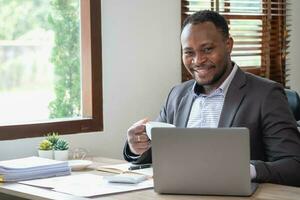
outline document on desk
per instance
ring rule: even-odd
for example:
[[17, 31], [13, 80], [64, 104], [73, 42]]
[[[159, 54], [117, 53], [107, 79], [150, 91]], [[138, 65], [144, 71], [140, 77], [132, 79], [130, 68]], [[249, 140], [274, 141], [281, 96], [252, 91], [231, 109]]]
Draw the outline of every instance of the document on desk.
[[60, 177], [33, 180], [29, 181], [23, 181], [18, 183], [34, 186], [46, 188], [51, 189], [55, 191], [83, 197], [90, 197], [104, 195], [109, 194], [120, 193], [129, 191], [140, 190], [149, 188], [153, 188], [153, 180], [152, 178], [137, 184], [112, 183], [110, 183], [101, 176], [92, 174], [78, 174], [80, 175], [75, 175]]
[[[136, 166], [134, 165], [130, 163], [121, 163], [123, 164], [118, 164], [108, 165], [100, 166], [96, 168], [97, 170], [102, 171], [113, 173], [118, 173], [116, 174], [123, 173], [130, 173], [141, 174], [146, 175], [150, 177], [153, 177], [153, 168], [151, 167], [138, 169], [136, 170], [129, 170], [130, 166]], [[139, 165], [135, 165], [137, 166]]]

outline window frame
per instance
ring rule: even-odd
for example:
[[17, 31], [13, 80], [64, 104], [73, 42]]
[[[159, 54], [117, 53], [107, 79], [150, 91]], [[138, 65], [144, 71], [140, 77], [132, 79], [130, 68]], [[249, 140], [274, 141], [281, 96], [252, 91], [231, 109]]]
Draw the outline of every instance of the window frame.
[[44, 136], [50, 132], [57, 132], [60, 134], [70, 134], [88, 132], [99, 131], [103, 131], [103, 111], [102, 88], [102, 52], [101, 23], [101, 1], [97, 0], [81, 0], [82, 9], [81, 16], [83, 20], [81, 20], [81, 25], [83, 28], [81, 29], [82, 41], [82, 102], [83, 115], [82, 118], [72, 118], [47, 121], [33, 123], [6, 125], [0, 127], [0, 140], [6, 140]]

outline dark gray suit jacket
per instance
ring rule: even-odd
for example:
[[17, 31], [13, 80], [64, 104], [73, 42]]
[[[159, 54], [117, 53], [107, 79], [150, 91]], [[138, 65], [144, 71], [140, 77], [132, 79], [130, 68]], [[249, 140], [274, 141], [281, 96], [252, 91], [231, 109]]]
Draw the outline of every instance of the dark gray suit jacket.
[[[300, 135], [294, 118], [290, 109], [283, 89], [281, 85], [272, 81], [255, 76], [251, 74], [245, 73], [242, 70], [238, 69], [230, 85], [225, 98], [224, 103], [219, 122], [219, 127], [247, 127], [250, 131], [251, 157], [251, 162], [256, 168], [257, 178], [253, 181], [260, 182], [268, 182], [296, 186], [300, 186]], [[177, 127], [186, 127], [189, 115], [195, 95], [193, 95], [192, 88], [195, 81], [190, 80], [172, 88], [157, 120], [158, 121], [165, 122], [173, 124]], [[126, 142], [123, 153], [125, 159], [131, 162], [138, 163], [148, 163], [152, 161], [151, 156], [151, 149], [146, 152], [142, 155], [137, 157], [131, 153], [127, 143]]]

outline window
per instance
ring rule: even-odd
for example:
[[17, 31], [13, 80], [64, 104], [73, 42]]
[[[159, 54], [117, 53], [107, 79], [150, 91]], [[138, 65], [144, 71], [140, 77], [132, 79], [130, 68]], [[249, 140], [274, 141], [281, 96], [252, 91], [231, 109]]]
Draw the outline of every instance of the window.
[[42, 136], [52, 131], [64, 134], [97, 131], [102, 130], [103, 126], [102, 113], [102, 85], [101, 32], [101, 0], [71, 0], [67, 1], [53, 0], [46, 1], [40, 0], [25, 1], [19, 0], [0, 0], [0, 17], [1, 21], [0, 28], [0, 77], [0, 140]]
[[[232, 60], [236, 61], [243, 70], [274, 80], [285, 85], [286, 81], [286, 63], [287, 45], [286, 14], [286, 0], [253, 0], [249, 1], [245, 0], [182, 0], [182, 21], [189, 15], [199, 10], [207, 9], [216, 11], [223, 15], [227, 19], [230, 29], [230, 33], [234, 40], [234, 46], [232, 54]], [[182, 66], [182, 79], [187, 81], [190, 77]]]

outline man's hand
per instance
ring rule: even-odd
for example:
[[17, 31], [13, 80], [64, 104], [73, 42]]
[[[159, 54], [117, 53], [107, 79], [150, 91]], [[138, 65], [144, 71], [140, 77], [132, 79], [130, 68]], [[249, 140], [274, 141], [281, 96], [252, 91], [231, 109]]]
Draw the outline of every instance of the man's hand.
[[127, 139], [131, 152], [135, 154], [140, 155], [142, 154], [150, 148], [150, 140], [146, 134], [145, 130], [145, 126], [144, 124], [150, 120], [147, 119], [142, 119], [134, 124], [128, 129], [127, 134]]

